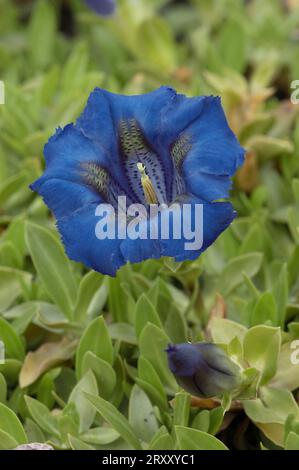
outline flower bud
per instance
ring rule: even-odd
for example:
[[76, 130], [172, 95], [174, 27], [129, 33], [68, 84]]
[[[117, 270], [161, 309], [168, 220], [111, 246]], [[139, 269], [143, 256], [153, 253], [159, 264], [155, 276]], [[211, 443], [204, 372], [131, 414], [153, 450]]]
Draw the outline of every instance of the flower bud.
[[186, 343], [171, 345], [166, 349], [169, 367], [180, 386], [193, 395], [201, 397], [209, 397], [220, 396], [226, 391], [231, 391], [237, 388], [240, 384], [241, 380], [240, 369], [238, 365], [234, 363], [222, 349], [214, 344], [202, 342], [204, 343]]

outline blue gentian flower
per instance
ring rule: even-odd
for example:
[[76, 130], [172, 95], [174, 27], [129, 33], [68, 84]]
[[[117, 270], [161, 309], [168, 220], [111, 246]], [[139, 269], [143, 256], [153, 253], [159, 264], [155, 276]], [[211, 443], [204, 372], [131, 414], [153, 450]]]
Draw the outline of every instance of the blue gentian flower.
[[116, 7], [115, 0], [84, 0], [86, 5], [95, 12], [100, 15], [104, 16], [108, 16], [113, 14], [114, 12]]
[[[115, 94], [97, 88], [91, 93], [86, 108], [75, 124], [69, 124], [63, 129], [59, 128], [49, 140], [44, 149], [46, 172], [30, 187], [40, 194], [57, 219], [57, 224], [68, 256], [99, 272], [113, 276], [120, 267], [129, 261], [135, 263], [149, 258], [172, 257], [177, 261], [196, 259], [234, 219], [235, 213], [230, 203], [219, 199], [227, 198], [231, 183], [231, 178], [244, 159], [244, 152], [228, 125], [219, 97], [205, 96], [188, 98], [167, 87], [163, 87], [143, 95], [127, 96]], [[131, 237], [99, 240], [95, 235], [95, 210], [100, 203], [108, 203], [117, 209], [116, 202], [119, 195], [125, 195], [128, 204], [137, 203], [148, 207], [155, 202], [171, 205], [174, 201], [180, 206], [190, 204], [191, 223], [196, 222], [195, 213], [197, 205], [203, 204], [203, 244], [196, 250], [186, 249], [185, 238], [176, 239], [171, 229], [169, 239], [144, 239]], [[148, 220], [141, 223], [148, 233]], [[158, 213], [157, 222], [162, 217]]]
[[166, 351], [168, 356], [169, 367], [180, 386], [193, 395], [206, 398], [210, 397], [221, 396], [226, 391], [234, 391], [240, 384], [240, 369], [228, 356], [224, 351], [215, 344], [202, 342], [193, 344], [189, 343], [185, 343], [173, 345], [169, 345]]

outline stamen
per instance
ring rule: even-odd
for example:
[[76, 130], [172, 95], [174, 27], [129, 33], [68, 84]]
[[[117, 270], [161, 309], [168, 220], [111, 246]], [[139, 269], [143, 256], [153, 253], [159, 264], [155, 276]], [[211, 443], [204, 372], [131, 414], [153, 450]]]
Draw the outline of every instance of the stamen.
[[142, 163], [138, 162], [137, 165], [138, 171], [140, 172], [141, 178], [141, 182], [145, 198], [148, 204], [158, 204], [158, 199], [154, 188], [151, 180], [147, 174], [146, 175], [145, 167]]

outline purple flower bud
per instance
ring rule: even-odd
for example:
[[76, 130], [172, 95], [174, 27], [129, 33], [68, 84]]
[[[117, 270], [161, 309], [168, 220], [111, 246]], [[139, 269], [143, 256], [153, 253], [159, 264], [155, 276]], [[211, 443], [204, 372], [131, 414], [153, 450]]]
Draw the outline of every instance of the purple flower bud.
[[214, 344], [204, 342], [195, 344], [187, 343], [169, 345], [166, 351], [168, 356], [168, 364], [177, 381], [180, 386], [193, 395], [203, 397], [209, 397], [220, 396], [226, 391], [234, 390], [240, 383], [240, 369], [228, 356], [222, 349]]
[[115, 0], [85, 0], [86, 5], [91, 9], [97, 13], [97, 14], [105, 16], [111, 15], [114, 13], [115, 9]]

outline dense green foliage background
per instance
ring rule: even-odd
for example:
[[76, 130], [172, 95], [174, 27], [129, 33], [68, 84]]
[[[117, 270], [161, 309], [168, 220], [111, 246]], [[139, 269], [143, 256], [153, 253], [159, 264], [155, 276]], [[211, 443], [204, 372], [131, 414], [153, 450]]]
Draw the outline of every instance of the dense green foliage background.
[[[299, 365], [291, 362], [295, 338], [299, 339], [299, 106], [290, 103], [291, 81], [299, 78], [299, 2], [295, 0], [193, 0], [182, 2], [155, 0], [119, 0], [116, 17], [105, 19], [94, 15], [79, 1], [22, 1], [0, 0], [0, 79], [5, 82], [6, 102], [0, 109], [0, 336], [5, 345], [6, 360], [0, 367], [0, 448], [7, 449], [26, 442], [48, 442], [57, 449], [213, 449], [299, 449]], [[122, 268], [116, 278], [105, 277], [67, 259], [48, 208], [27, 187], [43, 170], [43, 146], [56, 127], [65, 125], [79, 115], [91, 90], [97, 85], [121, 93], [140, 93], [151, 90], [165, 83], [188, 95], [221, 94], [230, 124], [247, 150], [246, 162], [235, 179], [232, 199], [239, 216], [227, 231], [196, 262], [174, 265], [171, 260], [150, 260], [141, 264]], [[245, 385], [238, 395], [224, 397], [221, 401], [196, 399], [179, 389], [167, 366], [164, 349], [169, 342], [199, 341], [204, 338], [222, 345], [244, 369]]]

